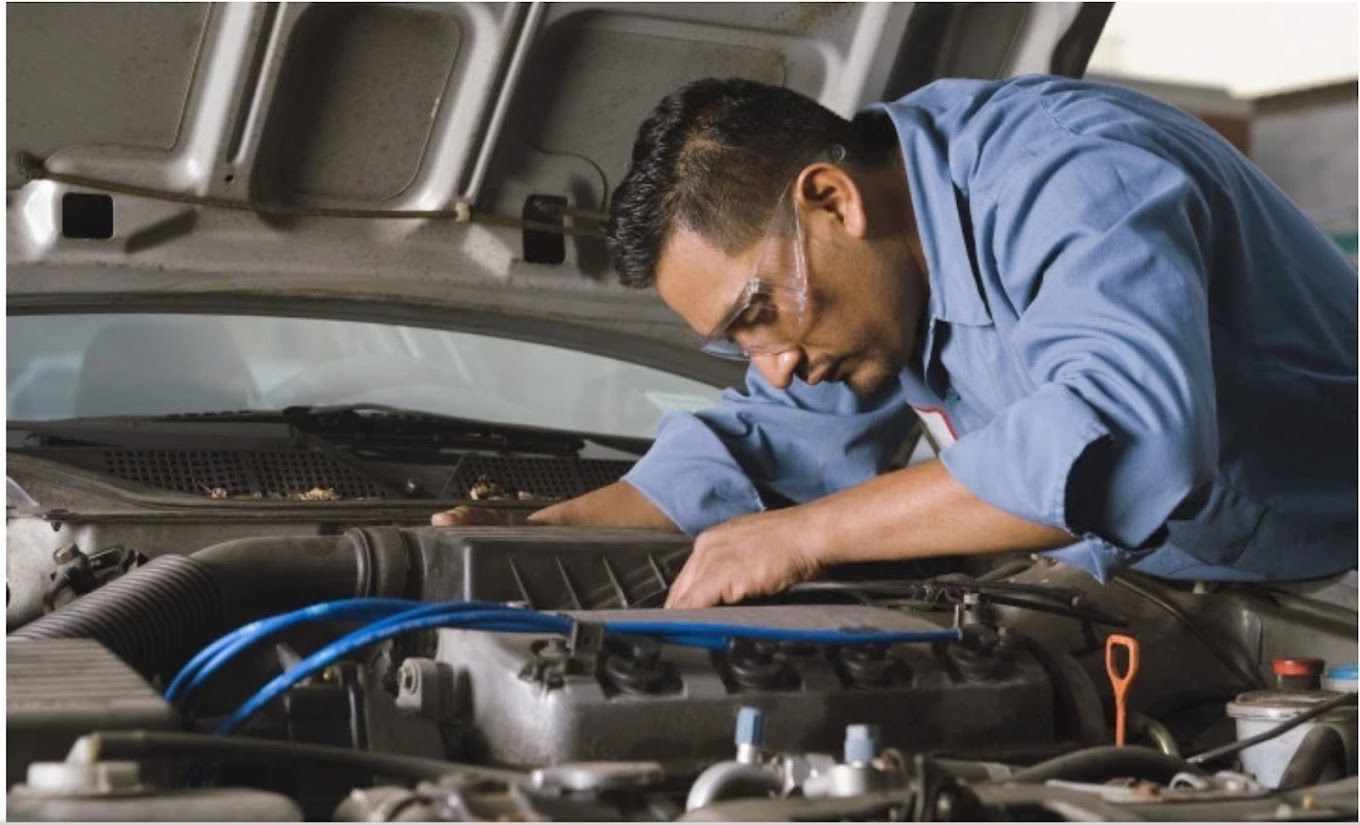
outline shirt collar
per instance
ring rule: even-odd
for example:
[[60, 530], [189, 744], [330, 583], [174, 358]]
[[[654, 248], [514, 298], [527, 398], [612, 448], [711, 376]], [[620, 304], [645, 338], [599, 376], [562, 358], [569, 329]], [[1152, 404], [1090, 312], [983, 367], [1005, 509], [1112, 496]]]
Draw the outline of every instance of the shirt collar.
[[964, 229], [962, 195], [954, 185], [948, 163], [947, 140], [925, 109], [899, 101], [873, 104], [868, 110], [885, 112], [898, 133], [917, 228], [926, 264], [930, 291], [928, 309], [933, 318], [953, 324], [973, 326], [992, 325], [992, 319], [979, 290], [971, 257], [972, 239]]

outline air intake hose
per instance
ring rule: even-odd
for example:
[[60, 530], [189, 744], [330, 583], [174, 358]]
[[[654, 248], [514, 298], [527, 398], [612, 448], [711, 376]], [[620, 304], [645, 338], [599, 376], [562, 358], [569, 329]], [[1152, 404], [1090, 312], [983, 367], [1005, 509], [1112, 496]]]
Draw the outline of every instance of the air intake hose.
[[203, 643], [238, 625], [263, 616], [314, 603], [348, 597], [378, 596], [401, 597], [416, 591], [419, 577], [413, 569], [401, 531], [394, 528], [354, 530], [338, 537], [262, 537], [235, 540], [208, 547], [189, 556], [162, 556], [95, 591], [9, 634], [9, 639], [91, 638], [99, 641], [147, 677], [178, 665]]

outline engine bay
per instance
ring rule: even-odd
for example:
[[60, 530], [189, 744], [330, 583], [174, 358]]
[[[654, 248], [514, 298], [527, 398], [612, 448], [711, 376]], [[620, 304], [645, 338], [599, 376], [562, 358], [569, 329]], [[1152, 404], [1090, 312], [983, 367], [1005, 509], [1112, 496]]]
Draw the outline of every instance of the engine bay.
[[[79, 433], [54, 425], [10, 448], [8, 500], [9, 816], [25, 820], [640, 820], [1017, 819], [1068, 820], [1355, 819], [1356, 575], [1287, 584], [1170, 583], [1123, 572], [1107, 583], [1039, 556], [925, 565], [856, 565], [762, 602], [702, 610], [660, 609], [691, 548], [689, 539], [649, 531], [527, 526], [442, 528], [424, 526], [433, 510], [471, 501], [520, 513], [617, 478], [628, 467], [628, 446], [527, 441], [533, 433], [474, 435], [421, 421], [368, 421], [343, 415], [326, 429], [276, 421], [170, 422], [175, 429], [106, 424]], [[1120, 701], [1111, 674], [1131, 678]]]

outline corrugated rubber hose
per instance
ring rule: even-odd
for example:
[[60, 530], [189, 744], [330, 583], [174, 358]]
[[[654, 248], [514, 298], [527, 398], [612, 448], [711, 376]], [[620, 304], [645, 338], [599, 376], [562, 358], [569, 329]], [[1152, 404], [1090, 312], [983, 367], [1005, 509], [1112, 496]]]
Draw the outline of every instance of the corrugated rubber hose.
[[96, 639], [147, 677], [182, 663], [208, 640], [251, 619], [308, 604], [340, 598], [405, 595], [411, 577], [410, 561], [398, 530], [352, 531], [342, 536], [291, 536], [239, 539], [207, 547], [189, 556], [165, 555], [9, 634], [9, 639], [86, 638]]
[[189, 556], [161, 556], [140, 568], [9, 634], [9, 639], [94, 638], [144, 675], [155, 671], [157, 663], [190, 653], [201, 631], [222, 627], [225, 613], [221, 591], [209, 567]]

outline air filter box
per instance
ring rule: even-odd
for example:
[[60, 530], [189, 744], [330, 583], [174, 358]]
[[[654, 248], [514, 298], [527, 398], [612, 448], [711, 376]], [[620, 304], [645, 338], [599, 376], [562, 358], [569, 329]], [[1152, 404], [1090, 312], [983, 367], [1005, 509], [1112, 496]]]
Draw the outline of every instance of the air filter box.
[[689, 555], [693, 540], [656, 531], [615, 528], [542, 527], [424, 528], [406, 531], [406, 540], [416, 547], [423, 570], [423, 600], [482, 600], [519, 603], [542, 610], [621, 609], [633, 607], [660, 607], [668, 590]]

